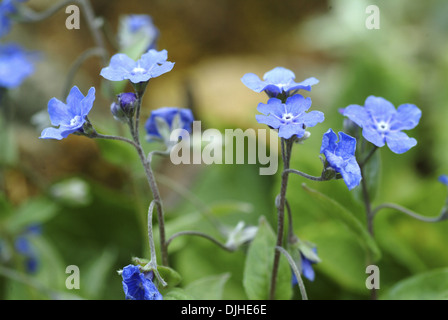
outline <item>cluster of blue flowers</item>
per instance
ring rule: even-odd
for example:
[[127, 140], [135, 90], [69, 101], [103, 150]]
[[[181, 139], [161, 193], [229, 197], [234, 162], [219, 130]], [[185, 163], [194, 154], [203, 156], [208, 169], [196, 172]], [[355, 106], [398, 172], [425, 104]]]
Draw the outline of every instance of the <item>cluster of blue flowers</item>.
[[[314, 76], [299, 83], [295, 83], [295, 75], [292, 71], [282, 67], [277, 67], [265, 73], [262, 81], [257, 75], [250, 73], [246, 74], [240, 79], [247, 87], [258, 93], [265, 92], [270, 99], [265, 103], [259, 103], [257, 110], [263, 115], [256, 115], [256, 121], [278, 131], [278, 136], [285, 141], [295, 142], [304, 140], [309, 137], [308, 128], [313, 127], [324, 121], [324, 114], [319, 111], [308, 111], [311, 106], [311, 100], [298, 93], [299, 90], [310, 91], [312, 86], [320, 82]], [[421, 110], [412, 104], [403, 104], [396, 109], [390, 102], [383, 98], [371, 96], [365, 100], [365, 106], [350, 105], [340, 111], [355, 125], [362, 130], [362, 136], [376, 148], [383, 147], [386, 143], [392, 152], [399, 154], [404, 153], [417, 144], [416, 140], [407, 136], [402, 130], [409, 130], [415, 128], [419, 122], [421, 115]], [[320, 153], [325, 156], [325, 162], [320, 181], [342, 178], [350, 191], [358, 186], [363, 178], [362, 171], [356, 155], [357, 139], [343, 132], [335, 133], [331, 128], [323, 135]], [[314, 271], [311, 265], [318, 262], [309, 258], [301, 252], [301, 257], [298, 262], [303, 275], [310, 280], [314, 280]], [[442, 183], [448, 183], [448, 179], [441, 177]], [[297, 283], [297, 278], [293, 274], [293, 283]]]
[[[148, 17], [143, 15], [132, 15], [123, 20], [127, 23], [126, 31], [132, 33], [143, 32], [147, 37], [152, 36], [148, 49], [136, 61], [124, 53], [117, 53], [111, 57], [109, 65], [103, 68], [100, 73], [104, 79], [117, 82], [128, 80], [133, 86], [135, 92], [123, 92], [118, 94], [115, 101], [111, 104], [110, 109], [114, 118], [129, 125], [134, 140], [130, 142], [140, 150], [138, 128], [142, 98], [149, 81], [172, 70], [174, 66], [173, 62], [168, 61], [168, 54], [166, 50], [155, 50], [155, 44], [158, 34], [158, 30], [153, 30], [152, 20]], [[52, 126], [44, 129], [41, 134], [40, 138], [62, 140], [71, 134], [82, 135], [93, 138], [110, 138], [112, 137], [98, 134], [92, 125], [88, 116], [93, 106], [95, 98], [95, 87], [90, 88], [85, 97], [76, 85], [70, 90], [65, 103], [53, 97], [48, 104], [48, 111]], [[152, 111], [145, 124], [147, 142], [158, 141], [167, 142], [169, 138], [169, 133], [175, 129], [183, 129], [190, 132], [192, 123], [194, 119], [191, 110], [174, 107], [163, 107]], [[150, 271], [143, 272], [136, 265], [129, 265], [120, 272], [123, 278], [123, 287], [126, 299], [139, 300], [159, 300], [163, 298], [153, 281], [154, 273]], [[124, 138], [113, 137], [112, 139], [130, 141]], [[142, 158], [142, 163], [146, 164], [148, 160]]]
[[[20, 86], [25, 79], [34, 73], [33, 59], [34, 54], [25, 51], [20, 45], [13, 43], [0, 43], [0, 88], [12, 89]], [[19, 4], [27, 0], [3, 0], [0, 4], [0, 39], [7, 35], [10, 31], [13, 23], [12, 16], [18, 13], [18, 8]]]

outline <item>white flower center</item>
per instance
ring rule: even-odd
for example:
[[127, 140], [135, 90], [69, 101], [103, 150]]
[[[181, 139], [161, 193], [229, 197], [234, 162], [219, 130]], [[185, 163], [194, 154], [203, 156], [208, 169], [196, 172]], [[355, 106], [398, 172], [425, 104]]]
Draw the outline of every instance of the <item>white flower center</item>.
[[384, 121], [381, 121], [377, 123], [377, 127], [378, 131], [383, 133], [387, 131], [389, 131], [390, 127], [389, 128], [389, 123], [388, 123]]
[[79, 116], [75, 116], [74, 118], [70, 120], [70, 126], [74, 126], [79, 124], [81, 120], [81, 117]]
[[132, 71], [134, 74], [137, 73], [144, 73], [146, 70], [143, 68], [139, 67], [135, 67]]
[[283, 113], [282, 119], [285, 123], [289, 123], [293, 122], [294, 118], [294, 115], [290, 113], [285, 113], [284, 115]]

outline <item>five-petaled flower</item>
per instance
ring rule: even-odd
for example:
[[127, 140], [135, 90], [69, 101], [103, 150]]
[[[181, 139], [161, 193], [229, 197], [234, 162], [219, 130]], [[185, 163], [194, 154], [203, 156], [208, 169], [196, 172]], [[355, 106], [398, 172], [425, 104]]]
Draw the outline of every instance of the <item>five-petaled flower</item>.
[[416, 106], [412, 104], [402, 104], [396, 110], [393, 104], [381, 97], [369, 96], [365, 102], [365, 106], [355, 105], [349, 105], [344, 109], [343, 114], [362, 128], [362, 134], [364, 138], [378, 147], [383, 147], [386, 143], [392, 152], [399, 154], [404, 153], [417, 144], [416, 139], [408, 137], [402, 130], [409, 130], [416, 127], [421, 117], [421, 110]]
[[157, 77], [172, 70], [174, 63], [167, 61], [167, 50], [158, 51], [154, 49], [150, 49], [149, 51], [143, 54], [139, 60], [135, 61], [123, 53], [115, 54], [111, 59], [109, 66], [102, 69], [100, 74], [106, 79], [112, 81], [117, 81], [128, 80], [135, 84], [148, 81], [152, 78]]
[[309, 91], [311, 90], [311, 86], [316, 84], [320, 81], [313, 77], [312, 77], [298, 83], [295, 82], [295, 74], [291, 70], [281, 67], [277, 67], [265, 73], [262, 81], [258, 76], [253, 73], [247, 73], [240, 79], [247, 87], [258, 93], [265, 91], [269, 97], [276, 97], [281, 94], [288, 96], [292, 96], [297, 91], [301, 89]]
[[305, 134], [306, 128], [315, 126], [316, 124], [324, 121], [324, 113], [317, 111], [305, 112], [311, 107], [311, 98], [304, 98], [301, 94], [296, 94], [286, 99], [285, 103], [276, 98], [270, 98], [266, 104], [260, 103], [256, 109], [264, 115], [256, 115], [256, 120], [260, 123], [265, 124], [275, 129], [279, 129], [279, 137], [288, 139], [294, 136], [301, 139]]
[[340, 173], [349, 190], [350, 190], [359, 185], [362, 178], [360, 168], [356, 160], [355, 154], [356, 148], [356, 139], [348, 135], [343, 132], [339, 132], [339, 142], [335, 132], [330, 128], [323, 136], [320, 153], [324, 154], [326, 158], [329, 167], [333, 169], [338, 173]]
[[48, 111], [52, 125], [58, 128], [51, 127], [45, 128], [42, 132], [40, 138], [43, 139], [53, 139], [60, 140], [75, 132], [83, 132], [83, 127], [86, 122], [86, 117], [92, 108], [95, 97], [95, 88], [91, 87], [86, 97], [83, 95], [76, 85], [71, 90], [67, 98], [67, 102], [66, 104], [55, 98], [51, 99], [48, 104]]
[[[162, 140], [169, 141], [171, 132], [176, 129], [183, 129], [187, 131], [187, 132], [191, 132], [191, 126], [194, 120], [193, 114], [190, 109], [186, 109], [174, 107], [162, 107], [152, 112], [145, 125], [145, 129], [147, 134], [147, 141]], [[178, 123], [173, 123], [176, 121]]]
[[153, 282], [154, 273], [150, 272], [141, 272], [139, 267], [131, 264], [123, 268], [121, 275], [123, 279], [122, 282], [124, 292], [126, 300], [163, 300], [162, 296]]
[[34, 67], [32, 63], [31, 64], [30, 54], [24, 51], [19, 45], [13, 44], [5, 44], [0, 46], [0, 87], [8, 88], [10, 89], [15, 88], [21, 85], [24, 80], [34, 72]]

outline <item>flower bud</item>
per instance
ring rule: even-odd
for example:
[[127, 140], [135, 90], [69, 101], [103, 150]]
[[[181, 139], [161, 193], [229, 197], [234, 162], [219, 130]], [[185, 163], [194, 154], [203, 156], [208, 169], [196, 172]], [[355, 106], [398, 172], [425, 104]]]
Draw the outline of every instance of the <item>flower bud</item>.
[[137, 97], [134, 93], [130, 92], [128, 93], [122, 93], [117, 96], [117, 100], [111, 104], [111, 112], [116, 120], [123, 121], [121, 122], [126, 122], [134, 116], [135, 111], [137, 104]]

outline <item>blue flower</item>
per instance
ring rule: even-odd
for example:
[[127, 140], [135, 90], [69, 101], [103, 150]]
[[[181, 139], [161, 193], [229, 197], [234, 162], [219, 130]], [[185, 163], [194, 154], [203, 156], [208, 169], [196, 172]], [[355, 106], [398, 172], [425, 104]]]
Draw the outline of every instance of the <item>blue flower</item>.
[[17, 11], [16, 5], [20, 2], [24, 2], [27, 0], [3, 0], [0, 4], [0, 37], [2, 37], [8, 33], [10, 33], [9, 32], [11, 28], [11, 24], [10, 15], [15, 14]]
[[265, 91], [269, 97], [276, 97], [280, 94], [285, 94], [288, 96], [293, 95], [295, 91], [302, 89], [309, 91], [311, 90], [311, 86], [316, 84], [320, 81], [313, 77], [307, 79], [299, 83], [295, 83], [295, 75], [292, 71], [282, 67], [277, 67], [265, 73], [263, 77], [264, 82], [256, 75], [252, 73], [247, 73], [240, 79], [247, 87], [258, 93]]
[[152, 18], [148, 15], [142, 14], [129, 15], [126, 20], [126, 22], [130, 30], [130, 32], [134, 33], [141, 32], [145, 34], [148, 39], [149, 37], [151, 45], [148, 49], [155, 49], [156, 44], [159, 34], [158, 30], [153, 23]]
[[55, 98], [51, 99], [48, 104], [48, 111], [52, 125], [59, 128], [50, 127], [43, 130], [40, 137], [42, 139], [53, 139], [60, 140], [75, 132], [83, 132], [83, 127], [86, 122], [86, 117], [92, 108], [95, 97], [95, 87], [90, 88], [89, 92], [85, 98], [76, 85], [71, 90], [67, 98], [67, 102], [66, 104]]
[[330, 128], [323, 136], [320, 153], [325, 155], [328, 165], [336, 171], [341, 174], [343, 179], [349, 190], [350, 190], [359, 185], [362, 178], [360, 168], [356, 160], [355, 154], [356, 146], [356, 139], [348, 135], [343, 132], [339, 132], [339, 142], [335, 132]]
[[305, 112], [311, 107], [311, 100], [309, 97], [305, 99], [302, 95], [297, 94], [287, 98], [285, 103], [276, 98], [270, 98], [266, 104], [260, 103], [256, 109], [264, 115], [256, 115], [256, 119], [259, 123], [268, 125], [272, 128], [279, 130], [279, 137], [289, 139], [295, 135], [298, 139], [304, 136], [306, 128], [315, 126], [316, 124], [324, 121], [324, 113], [317, 111]]
[[441, 175], [440, 177], [439, 175], [438, 181], [445, 185], [446, 186], [448, 186], [448, 175]]
[[30, 60], [30, 57], [28, 53], [24, 51], [21, 47], [15, 44], [6, 44], [4, 45], [0, 45], [0, 87], [3, 87], [11, 89], [20, 86], [24, 80], [34, 72], [34, 67]]
[[120, 53], [116, 54], [111, 58], [110, 65], [102, 69], [100, 75], [111, 81], [116, 81], [129, 80], [133, 83], [147, 82], [152, 78], [154, 78], [172, 70], [174, 63], [167, 61], [167, 50], [157, 51], [151, 48], [147, 53], [143, 54], [139, 60], [135, 61], [127, 56], [126, 54]]
[[133, 265], [129, 265], [122, 269], [122, 276], [123, 280], [122, 282], [123, 288], [125, 295], [126, 300], [163, 300], [162, 296], [152, 281], [153, 279], [153, 273], [142, 273], [138, 266]]
[[25, 231], [15, 238], [14, 245], [17, 252], [22, 255], [25, 259], [25, 268], [28, 273], [32, 273], [36, 272], [39, 262], [35, 249], [29, 239], [30, 236], [39, 235], [41, 232], [41, 225], [30, 225]]
[[153, 23], [152, 19], [149, 15], [143, 14], [133, 14], [122, 17], [121, 21], [121, 27], [119, 32], [119, 36], [120, 48], [124, 49], [129, 47], [133, 45], [141, 45], [139, 46], [147, 45], [147, 47], [141, 49], [146, 49], [145, 51], [156, 48], [156, 44], [159, 36], [159, 31]]
[[[173, 107], [165, 107], [152, 111], [150, 117], [145, 124], [145, 128], [147, 133], [147, 140], [150, 141], [163, 139], [170, 138], [165, 136], [165, 134], [170, 134], [173, 130], [178, 129], [183, 129], [191, 133], [191, 126], [194, 120], [194, 118], [191, 109], [185, 109]], [[168, 132], [161, 132], [160, 124], [158, 123], [158, 119], [163, 121], [167, 126]], [[172, 123], [176, 115], [179, 115], [180, 122], [176, 124]]]
[[421, 115], [421, 110], [416, 106], [412, 104], [402, 104], [397, 109], [388, 101], [380, 97], [370, 96], [366, 99], [364, 107], [357, 105], [350, 105], [344, 109], [343, 114], [362, 128], [362, 134], [364, 138], [378, 147], [383, 147], [386, 143], [391, 151], [398, 154], [404, 153], [417, 144], [416, 139], [408, 137], [402, 130], [409, 130], [415, 128], [419, 122]]
[[[314, 264], [318, 262], [309, 259], [301, 252], [300, 251], [301, 263], [301, 272], [304, 277], [311, 281], [314, 281], [315, 277], [315, 272], [312, 266]], [[293, 272], [292, 285], [297, 285], [298, 281], [294, 273]], [[316, 255], [317, 253], [317, 248], [313, 247], [312, 250]]]

